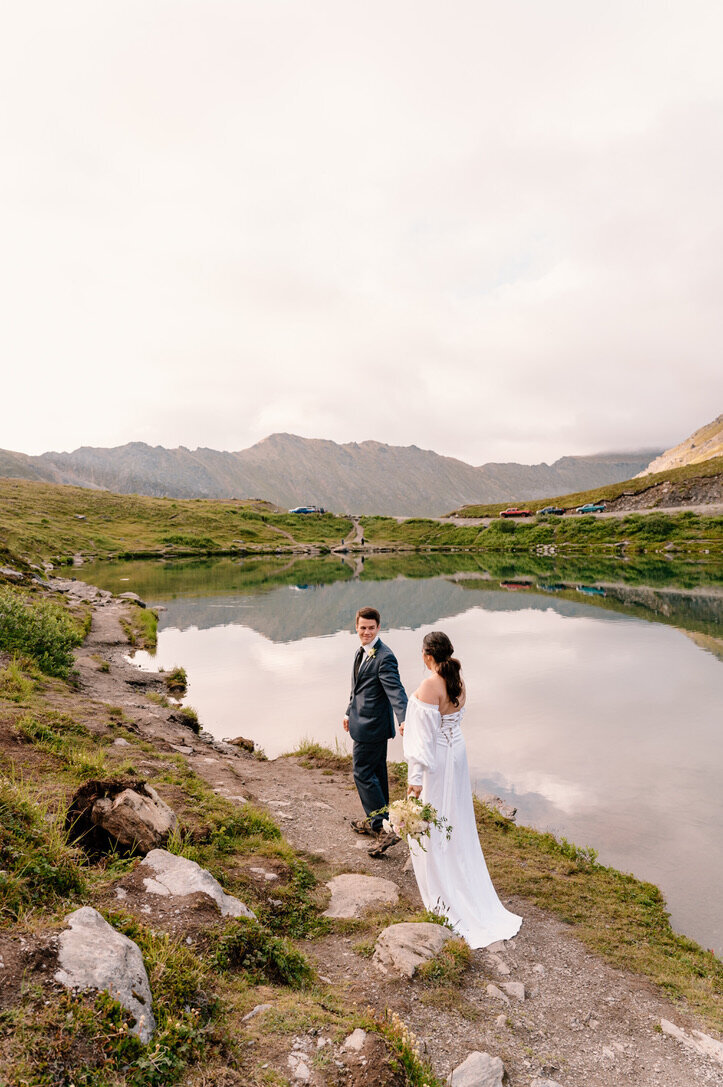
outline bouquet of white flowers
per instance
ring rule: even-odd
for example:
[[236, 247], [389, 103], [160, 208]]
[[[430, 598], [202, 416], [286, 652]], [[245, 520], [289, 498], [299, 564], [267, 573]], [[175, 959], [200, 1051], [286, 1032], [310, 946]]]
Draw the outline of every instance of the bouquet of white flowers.
[[421, 839], [425, 836], [429, 836], [431, 827], [435, 827], [444, 833], [449, 840], [453, 829], [444, 817], [439, 817], [437, 810], [430, 803], [424, 803], [418, 798], [410, 796], [403, 800], [394, 801], [388, 808], [388, 815], [384, 822], [384, 828], [395, 833], [401, 838], [410, 837], [419, 844], [421, 848], [425, 848]]

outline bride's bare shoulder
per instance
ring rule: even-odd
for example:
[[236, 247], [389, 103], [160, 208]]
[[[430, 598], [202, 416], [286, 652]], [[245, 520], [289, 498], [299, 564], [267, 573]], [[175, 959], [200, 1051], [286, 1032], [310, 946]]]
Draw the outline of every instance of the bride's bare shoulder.
[[427, 677], [423, 680], [415, 693], [415, 697], [420, 701], [439, 706], [443, 692], [444, 684], [440, 677], [435, 675]]

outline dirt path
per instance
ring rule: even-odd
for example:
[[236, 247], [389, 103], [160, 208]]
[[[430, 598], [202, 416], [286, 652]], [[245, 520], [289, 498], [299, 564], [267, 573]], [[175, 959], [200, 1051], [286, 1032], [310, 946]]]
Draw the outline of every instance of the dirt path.
[[[319, 976], [345, 1004], [394, 1009], [417, 1035], [438, 1074], [445, 1075], [475, 1049], [502, 1057], [512, 1087], [529, 1087], [535, 1076], [551, 1078], [565, 1087], [721, 1087], [721, 1067], [709, 1058], [699, 1056], [659, 1031], [662, 1018], [688, 1029], [701, 1026], [688, 1014], [675, 1007], [646, 979], [613, 969], [587, 951], [564, 923], [517, 898], [505, 903], [525, 918], [520, 935], [495, 952], [477, 951], [453, 1001], [438, 1005], [431, 990], [381, 974], [357, 945], [360, 936], [338, 933], [304, 944], [304, 950], [316, 963]], [[77, 657], [82, 692], [89, 697], [123, 707], [142, 739], [152, 742], [159, 751], [180, 752], [197, 774], [234, 805], [251, 799], [274, 815], [290, 843], [308, 853], [321, 883], [342, 871], [381, 875], [399, 885], [402, 903], [416, 909], [421, 905], [412, 872], [404, 870], [409, 851], [401, 842], [380, 860], [367, 856], [367, 841], [353, 834], [348, 823], [361, 812], [349, 771], [306, 768], [295, 757], [264, 762], [203, 734], [200, 738], [170, 719], [171, 710], [148, 703], [147, 691], [161, 688], [161, 678], [141, 672], [124, 658], [129, 650], [120, 623], [125, 605], [115, 600], [95, 609], [91, 633]], [[523, 982], [526, 997], [507, 1004], [487, 991], [488, 985], [506, 981]], [[316, 1070], [311, 1084], [321, 1087], [326, 1082]], [[110, 662], [109, 672], [100, 671], [98, 656]]]

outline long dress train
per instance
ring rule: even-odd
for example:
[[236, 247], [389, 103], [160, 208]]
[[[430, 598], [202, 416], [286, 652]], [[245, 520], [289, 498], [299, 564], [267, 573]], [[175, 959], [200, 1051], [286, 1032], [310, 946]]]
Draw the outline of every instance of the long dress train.
[[489, 875], [479, 839], [475, 820], [465, 743], [460, 728], [465, 708], [442, 716], [437, 706], [425, 703], [413, 696], [409, 699], [403, 739], [405, 757], [408, 763], [408, 781], [410, 785], [422, 785], [422, 800], [431, 803], [452, 828], [450, 840], [437, 828], [431, 828], [429, 837], [423, 838], [424, 848], [411, 838], [409, 844], [416, 879], [425, 908], [446, 917], [456, 933], [464, 937], [472, 948], [484, 947], [496, 941], [510, 939], [520, 928], [522, 918], [508, 911], [499, 900]]

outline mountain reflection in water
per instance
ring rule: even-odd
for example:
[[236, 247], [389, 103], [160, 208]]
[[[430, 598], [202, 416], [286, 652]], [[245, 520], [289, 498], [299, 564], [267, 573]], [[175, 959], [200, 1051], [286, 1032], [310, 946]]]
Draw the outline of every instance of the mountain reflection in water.
[[[501, 563], [486, 569], [481, 556], [435, 556], [428, 577], [418, 555], [411, 560], [407, 578], [399, 556], [369, 561], [360, 579], [337, 560], [243, 564], [226, 560], [204, 564], [120, 564], [83, 570], [85, 578], [117, 591], [131, 589], [162, 606], [157, 657], [138, 656], [149, 667], [185, 665], [190, 679], [188, 701], [198, 709], [203, 725], [218, 736], [249, 735], [272, 757], [294, 748], [304, 736], [332, 745], [345, 740], [341, 728], [355, 643], [353, 621], [357, 607], [370, 602], [382, 610], [384, 637], [396, 651], [404, 683], [411, 692], [421, 677], [421, 637], [430, 628], [448, 632], [462, 661], [469, 691], [465, 730], [472, 776], [480, 791], [497, 793], [517, 806], [520, 820], [598, 849], [600, 860], [657, 883], [666, 894], [675, 926], [710, 948], [723, 946], [720, 916], [723, 828], [720, 782], [723, 758], [719, 735], [723, 692], [723, 594], [719, 584], [706, 584], [706, 569], [673, 570], [668, 564], [649, 565], [650, 583], [631, 565], [606, 563], [597, 571], [587, 558], [572, 566]], [[390, 746], [390, 758], [402, 758], [399, 739]]]

